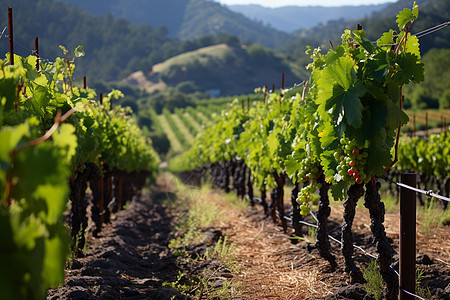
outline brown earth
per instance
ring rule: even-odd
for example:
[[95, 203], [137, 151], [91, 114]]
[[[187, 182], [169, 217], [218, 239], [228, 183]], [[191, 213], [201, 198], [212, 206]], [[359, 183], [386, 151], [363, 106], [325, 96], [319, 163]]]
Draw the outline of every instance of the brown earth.
[[[127, 209], [116, 214], [111, 224], [105, 225], [99, 238], [89, 237], [88, 248], [82, 257], [74, 258], [67, 268], [65, 283], [56, 289], [49, 291], [47, 299], [182, 299], [186, 298], [174, 290], [162, 287], [163, 282], [176, 280], [179, 271], [190, 273], [189, 268], [211, 267], [211, 264], [184, 265], [176, 262], [176, 258], [171, 254], [168, 248], [169, 239], [173, 238], [172, 227], [179, 210], [168, 209], [161, 201], [176, 196], [174, 184], [161, 176], [153, 192], [144, 192], [142, 196], [132, 202]], [[240, 283], [241, 295], [233, 299], [369, 299], [361, 285], [350, 285], [348, 276], [343, 270], [343, 262], [339, 244], [331, 241], [332, 251], [339, 266], [336, 271], [331, 272], [328, 262], [322, 259], [313, 243], [306, 240], [296, 244], [290, 243], [289, 234], [283, 233], [282, 228], [265, 216], [261, 207], [249, 208], [240, 212], [223, 203], [219, 208], [224, 217], [222, 221], [214, 223], [212, 230], [227, 236], [229, 241], [236, 245], [235, 254], [239, 272], [225, 277], [234, 283]], [[432, 234], [426, 236], [421, 233], [421, 224], [417, 223], [418, 228], [417, 243], [417, 267], [424, 272], [423, 287], [428, 287], [432, 295], [425, 299], [450, 299], [450, 226], [433, 229]], [[355, 244], [360, 246], [369, 253], [376, 255], [376, 250], [372, 243], [369, 225], [370, 219], [366, 210], [358, 208], [353, 226]], [[398, 213], [387, 213], [385, 223], [387, 237], [391, 239], [394, 249], [398, 252], [398, 237], [399, 217]], [[331, 235], [339, 239], [342, 220], [342, 206], [333, 205], [329, 223]], [[370, 260], [364, 253], [355, 249], [354, 256], [358, 266], [362, 266]], [[222, 197], [219, 192], [211, 191], [210, 197]], [[305, 237], [308, 231], [304, 227]]]

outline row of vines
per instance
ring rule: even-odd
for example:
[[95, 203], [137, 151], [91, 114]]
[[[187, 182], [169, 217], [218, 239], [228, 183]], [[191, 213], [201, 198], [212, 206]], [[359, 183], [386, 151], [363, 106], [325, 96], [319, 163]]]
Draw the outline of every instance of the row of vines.
[[[341, 237], [343, 244], [342, 250], [345, 261], [345, 271], [349, 274], [351, 282], [361, 282], [364, 278], [353, 260], [352, 224], [358, 199], [362, 197], [371, 217], [371, 229], [378, 254], [378, 266], [386, 286], [384, 295], [386, 299], [398, 298], [398, 278], [391, 266], [394, 251], [386, 236], [383, 224], [385, 210], [379, 194], [380, 184], [379, 179], [390, 171], [411, 170], [417, 167], [406, 165], [406, 159], [396, 165], [399, 155], [405, 155], [407, 142], [401, 142], [400, 153], [398, 146], [401, 127], [409, 121], [402, 107], [402, 87], [408, 84], [421, 82], [424, 78], [424, 67], [421, 61], [418, 38], [410, 34], [411, 26], [418, 16], [418, 7], [415, 2], [412, 9], [405, 9], [397, 15], [398, 29], [385, 32], [374, 44], [367, 39], [364, 31], [360, 26], [354, 31], [346, 30], [342, 36], [342, 45], [332, 45], [327, 54], [322, 54], [320, 49], [308, 49], [312, 60], [308, 68], [311, 72], [310, 80], [301, 86], [275, 93], [262, 88], [263, 102], [254, 102], [245, 109], [237, 100], [216, 119], [215, 124], [207, 128], [198, 137], [188, 152], [172, 161], [173, 166], [182, 166], [184, 170], [195, 170], [200, 175], [210, 174], [214, 183], [226, 190], [233, 186], [240, 196], [247, 196], [254, 205], [253, 186], [262, 192], [260, 202], [275, 221], [281, 222], [285, 231], [287, 227], [283, 200], [286, 181], [292, 181], [293, 225], [297, 234], [300, 217], [311, 213], [311, 203], [318, 189], [320, 198], [319, 207], [317, 212], [318, 226], [316, 245], [322, 257], [328, 260], [332, 268], [336, 267], [335, 259], [331, 253], [327, 230], [327, 219], [330, 214], [329, 190], [334, 200], [344, 201], [344, 220]], [[435, 162], [429, 166], [443, 178], [449, 178], [449, 135], [441, 135], [424, 143], [441, 143], [444, 150], [434, 149], [426, 155]], [[266, 193], [270, 189], [272, 202], [269, 206], [266, 200]]]
[[[76, 255], [83, 249], [88, 229], [88, 206], [90, 206], [90, 217], [94, 223], [93, 234], [98, 235], [104, 223], [109, 221], [110, 213], [121, 209], [144, 185], [146, 178], [155, 179], [159, 159], [152, 147], [151, 141], [146, 139], [132, 118], [130, 110], [119, 106], [112, 108], [111, 100], [122, 96], [121, 91], [113, 90], [107, 97], [99, 97], [93, 89], [75, 87], [72, 82], [72, 75], [75, 67], [74, 60], [85, 54], [80, 46], [72, 54], [62, 47], [64, 57], [45, 63], [35, 56], [23, 57], [15, 55], [13, 61], [8, 54], [5, 59], [0, 61], [0, 259], [0, 288], [3, 299], [41, 299], [45, 297], [46, 290], [63, 282], [66, 260], [71, 254]], [[68, 207], [71, 211], [68, 220], [70, 231], [62, 221]], [[92, 191], [92, 203], [88, 203], [86, 192], [88, 185]]]

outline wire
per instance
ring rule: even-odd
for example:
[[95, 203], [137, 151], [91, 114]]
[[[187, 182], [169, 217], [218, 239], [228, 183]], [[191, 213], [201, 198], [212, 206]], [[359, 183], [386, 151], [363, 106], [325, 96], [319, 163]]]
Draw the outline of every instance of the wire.
[[[1, 33], [0, 35], [0, 39], [1, 39], [3, 35], [7, 28], [6, 26]], [[5, 37], [6, 37], [6, 36], [5, 35]]]
[[[353, 245], [353, 247], [361, 251], [366, 255], [374, 259], [377, 259], [377, 257], [369, 253], [365, 250], [359, 246]], [[417, 295], [407, 291], [401, 288], [400, 290], [416, 298], [421, 300], [425, 300], [425, 299]], [[313, 224], [303, 221], [298, 221], [298, 223], [306, 225], [311, 227], [318, 228], [318, 225]], [[344, 244], [339, 240], [330, 235], [328, 235], [329, 238], [342, 246]], [[399, 273], [392, 267], [389, 268], [396, 274], [398, 278], [400, 277]], [[292, 218], [285, 216], [284, 218], [287, 220], [292, 222]], [[311, 212], [310, 214], [313, 218], [317, 220], [316, 216]]]
[[392, 182], [399, 186], [416, 192], [421, 193], [429, 197], [433, 197], [444, 201], [450, 202], [450, 199], [440, 195], [433, 193], [432, 190], [427, 191], [415, 188], [405, 184], [402, 183]]
[[427, 35], [431, 34], [444, 28], [450, 25], [450, 21], [449, 21], [424, 30], [420, 32], [415, 34], [415, 35], [417, 38], [421, 38]]
[[[448, 21], [435, 26], [434, 26], [424, 30], [412, 35], [412, 36], [416, 36], [417, 38], [421, 38], [427, 35], [431, 34], [440, 30], [450, 25], [450, 21]], [[394, 43], [390, 44], [385, 44], [379, 46], [381, 47], [393, 46], [397, 46], [400, 44], [398, 43]], [[372, 44], [376, 45], [377, 43], [377, 41], [371, 41]]]
[[408, 185], [401, 183], [396, 182], [392, 180], [391, 180], [385, 176], [382, 176], [384, 177], [380, 177], [384, 180], [397, 185], [404, 188], [423, 194], [430, 198], [433, 197], [441, 200], [444, 201], [450, 202], [450, 198], [445, 197], [435, 193], [431, 190], [429, 190], [427, 191], [412, 187]]
[[410, 295], [415, 297], [416, 298], [420, 299], [421, 300], [425, 300], [425, 299], [419, 296], [405, 290], [401, 288], [400, 290]]

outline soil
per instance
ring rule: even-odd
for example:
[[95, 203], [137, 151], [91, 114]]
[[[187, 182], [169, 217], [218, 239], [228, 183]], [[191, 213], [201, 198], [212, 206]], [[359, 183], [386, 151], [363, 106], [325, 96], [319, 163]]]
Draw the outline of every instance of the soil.
[[[201, 272], [200, 268], [212, 268], [214, 263], [183, 264], [172, 255], [168, 247], [170, 239], [174, 237], [173, 226], [180, 209], [167, 208], [163, 200], [176, 197], [175, 185], [162, 175], [159, 179], [156, 187], [133, 200], [126, 209], [115, 214], [111, 223], [104, 226], [98, 238], [88, 236], [88, 247], [81, 257], [73, 258], [67, 267], [64, 284], [48, 292], [48, 299], [188, 299], [173, 289], [161, 287], [163, 283], [176, 281], [179, 271], [184, 273]], [[214, 237], [221, 235], [227, 236], [229, 241], [235, 244], [235, 255], [239, 272], [231, 274], [228, 270], [219, 278], [239, 284], [240, 294], [233, 299], [372, 299], [365, 291], [362, 284], [350, 284], [348, 275], [343, 270], [344, 264], [339, 244], [331, 241], [332, 251], [338, 264], [337, 270], [332, 271], [328, 262], [321, 258], [313, 242], [308, 241], [308, 229], [304, 226], [305, 240], [293, 240], [289, 238], [292, 228], [285, 234], [280, 226], [264, 215], [263, 208], [258, 206], [241, 211], [224, 204], [220, 208], [224, 219], [203, 230]], [[417, 222], [417, 268], [424, 272], [421, 287], [431, 292], [425, 292], [426, 299], [450, 299], [450, 226], [431, 230], [432, 234], [422, 235], [421, 224]], [[376, 249], [373, 245], [369, 226], [370, 220], [367, 210], [358, 207], [353, 225], [354, 243], [372, 255], [376, 255]], [[384, 223], [387, 236], [398, 252], [399, 212], [386, 214]], [[342, 219], [342, 205], [333, 205], [329, 223], [329, 233], [339, 240]], [[371, 258], [355, 248], [354, 257], [358, 266], [363, 267]], [[212, 244], [215, 239], [205, 240], [205, 245], [194, 245], [193, 252]], [[394, 267], [398, 267], [398, 262], [394, 262]], [[217, 190], [210, 193], [220, 194]]]

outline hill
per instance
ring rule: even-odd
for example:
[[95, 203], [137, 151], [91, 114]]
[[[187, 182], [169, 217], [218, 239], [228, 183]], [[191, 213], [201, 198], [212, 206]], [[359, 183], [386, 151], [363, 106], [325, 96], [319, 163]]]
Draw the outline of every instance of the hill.
[[331, 7], [311, 6], [286, 6], [274, 8], [266, 7], [259, 5], [251, 4], [249, 5], [231, 5], [227, 7], [231, 10], [242, 14], [253, 20], [263, 22], [276, 29], [290, 33], [301, 29], [313, 27], [331, 20], [347, 19], [352, 20], [358, 19], [364, 17], [369, 16], [374, 12], [384, 9], [389, 4], [352, 6]]
[[[345, 29], [356, 29], [356, 24], [361, 24], [366, 32], [368, 38], [373, 41], [379, 38], [381, 33], [392, 28], [397, 28], [395, 20], [397, 13], [405, 8], [411, 8], [413, 1], [407, 0], [400, 0], [387, 6], [382, 11], [374, 12], [372, 16], [354, 20], [349, 20], [343, 19], [330, 21], [317, 26], [296, 31], [292, 33], [295, 37], [290, 41], [280, 47], [281, 51], [287, 54], [296, 65], [305, 66], [310, 62], [309, 56], [305, 54], [306, 45], [310, 45], [313, 48], [319, 47], [327, 50], [330, 46], [329, 41], [336, 42], [340, 41], [340, 37]], [[441, 24], [450, 20], [450, 1], [446, 0], [417, 0], [419, 7], [419, 18], [413, 25], [411, 33], [415, 34], [432, 27]], [[431, 48], [450, 48], [450, 28], [448, 27], [434, 33], [420, 38], [420, 47], [422, 55], [426, 54]]]
[[[34, 48], [34, 37], [39, 36], [40, 54], [42, 58], [52, 60], [57, 56], [63, 56], [58, 45], [64, 45], [67, 49], [72, 50], [79, 45], [84, 45], [86, 56], [76, 61], [76, 76], [86, 75], [90, 78], [98, 80], [115, 80], [128, 75], [133, 71], [140, 69], [150, 70], [152, 65], [166, 59], [183, 51], [180, 42], [168, 38], [165, 31], [161, 29], [154, 29], [149, 26], [135, 26], [124, 20], [116, 19], [110, 15], [102, 17], [92, 15], [74, 6], [55, 0], [1, 0], [0, 23], [1, 28], [8, 26], [7, 7], [13, 7], [14, 24], [15, 50], [17, 54], [29, 56]], [[8, 50], [8, 39], [4, 38], [0, 40], [0, 46], [5, 54]]]
[[152, 72], [145, 74], [141, 72], [137, 72], [126, 78], [124, 82], [137, 86], [151, 92], [164, 89], [169, 86], [187, 89], [191, 92], [196, 91], [207, 92], [214, 95], [234, 95], [252, 92], [254, 88], [265, 84], [271, 87], [275, 83], [279, 89], [281, 82], [281, 74], [285, 72], [286, 86], [292, 85], [300, 80], [282, 59], [270, 50], [266, 49], [261, 46], [255, 45], [249, 47], [235, 46], [221, 44], [203, 48], [178, 55], [152, 67]]
[[175, 37], [182, 40], [194, 39], [205, 35], [223, 32], [229, 34], [237, 36], [242, 41], [250, 40], [254, 43], [258, 43], [268, 47], [274, 48], [278, 45], [287, 41], [290, 38], [288, 34], [267, 26], [261, 22], [253, 21], [241, 14], [232, 11], [226, 7], [216, 2], [207, 0], [154, 0], [150, 1], [146, 0], [61, 0], [83, 9], [88, 12], [98, 15], [105, 15], [110, 14], [115, 17], [119, 18], [123, 18], [136, 25], [150, 25], [154, 28], [165, 26], [170, 37]]

